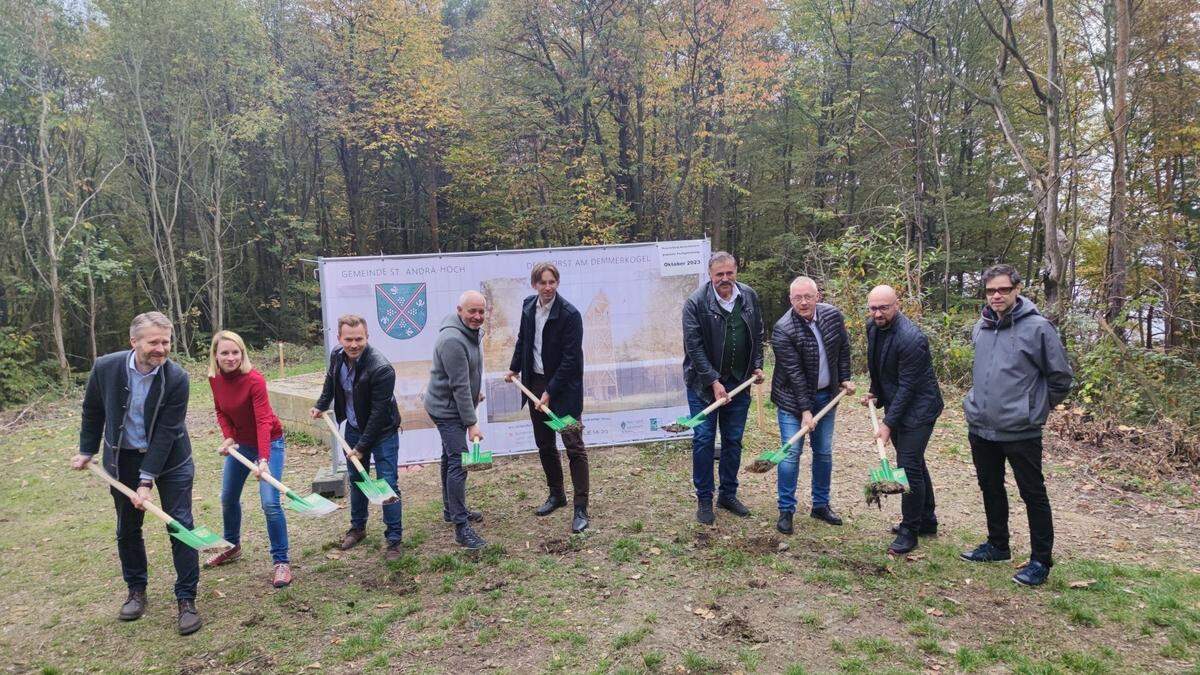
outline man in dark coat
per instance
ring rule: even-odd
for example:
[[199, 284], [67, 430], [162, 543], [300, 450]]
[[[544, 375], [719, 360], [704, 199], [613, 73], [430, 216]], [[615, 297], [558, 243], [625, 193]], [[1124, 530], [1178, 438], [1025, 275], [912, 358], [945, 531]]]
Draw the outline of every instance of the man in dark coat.
[[[192, 488], [195, 470], [185, 421], [189, 395], [189, 377], [184, 369], [169, 359], [173, 327], [169, 319], [160, 312], [146, 312], [135, 317], [129, 329], [131, 350], [109, 354], [96, 360], [83, 399], [79, 451], [70, 464], [74, 469], [83, 470], [102, 446], [102, 466], [112, 476], [138, 493], [135, 501], [112, 488], [117, 517], [117, 547], [128, 596], [119, 613], [120, 620], [134, 621], [145, 613], [148, 565], [142, 532], [145, 503], [152, 500], [152, 490], [157, 486], [163, 510], [186, 528], [193, 529]], [[203, 626], [195, 602], [200, 571], [198, 552], [175, 538], [170, 538], [176, 580], [174, 590], [178, 607], [178, 632], [182, 635], [192, 634]]]
[[[550, 418], [542, 411], [549, 408], [559, 417], [569, 415], [581, 421], [583, 404], [583, 325], [581, 313], [557, 291], [561, 274], [553, 263], [543, 262], [533, 266], [530, 277], [531, 285], [537, 293], [524, 299], [518, 337], [506, 381], [517, 378], [540, 399], [539, 404], [530, 406], [530, 414], [536, 443], [549, 490], [549, 497], [534, 513], [545, 517], [566, 504], [564, 478], [556, 442], [556, 433], [544, 423]], [[571, 532], [578, 533], [588, 528], [589, 470], [588, 458], [581, 431], [569, 430], [562, 433], [574, 492]]]
[[896, 447], [897, 465], [905, 470], [912, 490], [901, 497], [902, 522], [892, 529], [897, 536], [889, 547], [889, 554], [904, 554], [916, 548], [918, 536], [937, 534], [937, 524], [933, 486], [925, 459], [925, 452], [936, 421], [943, 409], [943, 401], [933, 368], [927, 337], [900, 310], [898, 297], [892, 286], [882, 285], [873, 289], [868, 296], [868, 309], [872, 320], [867, 324], [867, 346], [868, 368], [871, 380], [870, 392], [864, 399], [864, 404], [873, 399], [886, 410], [877, 436], [886, 443], [890, 442]]
[[[690, 413], [694, 416], [716, 400], [728, 399], [727, 392], [754, 375], [758, 381], [762, 380], [763, 351], [762, 346], [764, 327], [759, 299], [752, 288], [736, 281], [737, 265], [735, 258], [727, 252], [719, 251], [710, 256], [708, 267], [710, 283], [704, 284], [686, 300], [682, 314], [682, 329], [685, 351], [683, 367]], [[719, 426], [722, 441], [718, 472], [720, 478], [717, 505], [740, 517], [748, 517], [751, 513], [737, 498], [737, 474], [740, 467], [743, 433], [751, 398], [749, 390], [743, 390], [693, 429], [693, 482], [698, 503], [696, 518], [702, 524], [711, 525], [716, 521], [713, 510], [715, 437]]]
[[[397, 479], [400, 416], [394, 396], [395, 370], [386, 357], [369, 345], [366, 320], [357, 315], [345, 315], [338, 318], [339, 346], [332, 351], [321, 394], [309, 415], [316, 420], [332, 403], [336, 419], [346, 421], [344, 437], [368, 472], [373, 458], [377, 477], [384, 480], [400, 497]], [[353, 465], [349, 464], [347, 469], [351, 484], [351, 526], [339, 544], [340, 550], [347, 550], [359, 544], [365, 537], [369, 500], [355, 484], [362, 479]], [[402, 556], [402, 505], [399, 498], [382, 506], [386, 543], [385, 559], [396, 560]]]
[[[850, 379], [850, 346], [843, 313], [831, 304], [820, 302], [820, 294], [815, 280], [800, 275], [789, 286], [790, 309], [775, 323], [772, 333], [772, 346], [776, 361], [772, 382], [771, 400], [777, 406], [777, 417], [783, 443], [803, 428], [811, 429], [806, 438], [812, 447], [811, 517], [832, 525], [841, 525], [843, 521], [833, 510], [830, 503], [834, 425], [836, 410], [832, 410], [814, 426], [812, 418], [842, 390], [853, 393], [854, 386]], [[776, 527], [782, 534], [791, 534], [797, 501], [795, 495], [799, 470], [799, 458], [805, 442], [802, 438], [777, 467], [777, 491], [779, 515]]]

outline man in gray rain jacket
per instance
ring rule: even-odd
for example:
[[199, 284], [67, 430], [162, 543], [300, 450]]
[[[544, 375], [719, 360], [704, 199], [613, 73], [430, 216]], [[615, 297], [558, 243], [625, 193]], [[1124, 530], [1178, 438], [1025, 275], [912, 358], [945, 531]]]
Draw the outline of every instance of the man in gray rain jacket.
[[1073, 376], [1062, 342], [1052, 324], [1040, 314], [1032, 301], [1020, 295], [1021, 279], [1014, 267], [1002, 264], [989, 267], [983, 274], [986, 303], [980, 320], [973, 329], [974, 356], [973, 385], [963, 402], [974, 463], [983, 497], [988, 530], [988, 541], [961, 556], [971, 562], [991, 562], [1009, 560], [1008, 500], [1005, 485], [1005, 460], [1011, 465], [1018, 488], [1027, 509], [1031, 542], [1030, 562], [1012, 578], [1019, 584], [1034, 586], [1044, 583], [1052, 566], [1053, 522], [1042, 470], [1042, 428], [1051, 409], [1068, 396]]

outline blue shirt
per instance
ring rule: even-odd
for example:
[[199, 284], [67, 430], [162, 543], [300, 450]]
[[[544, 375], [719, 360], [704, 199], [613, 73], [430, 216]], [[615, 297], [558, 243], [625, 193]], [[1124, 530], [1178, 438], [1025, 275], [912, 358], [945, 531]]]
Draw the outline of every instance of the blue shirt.
[[344, 392], [346, 404], [346, 420], [348, 425], [358, 430], [355, 410], [353, 404], [354, 369], [346, 359], [342, 364], [339, 370], [339, 383]]
[[145, 450], [148, 446], [145, 424], [145, 402], [154, 379], [159, 372], [160, 366], [145, 374], [141, 373], [136, 367], [135, 352], [131, 351], [127, 364], [128, 390], [130, 395], [124, 421], [120, 444], [121, 448]]

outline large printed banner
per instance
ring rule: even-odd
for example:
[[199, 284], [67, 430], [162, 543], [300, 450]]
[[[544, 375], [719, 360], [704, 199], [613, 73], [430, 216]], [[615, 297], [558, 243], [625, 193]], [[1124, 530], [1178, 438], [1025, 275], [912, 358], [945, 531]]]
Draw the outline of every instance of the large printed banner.
[[368, 320], [370, 344], [392, 361], [397, 373], [395, 393], [404, 420], [399, 449], [401, 464], [430, 462], [440, 458], [440, 439], [423, 405], [435, 339], [443, 318], [454, 311], [461, 292], [476, 288], [488, 299], [483, 338], [485, 399], [479, 408], [485, 449], [506, 455], [536, 449], [527, 408], [521, 409], [521, 392], [504, 380], [518, 335], [522, 300], [533, 293], [528, 277], [534, 263], [553, 261], [561, 272], [560, 294], [581, 310], [584, 324], [584, 437], [588, 445], [612, 445], [669, 438], [659, 427], [688, 412], [681, 367], [682, 358], [681, 311], [686, 297], [707, 279], [704, 268], [710, 251], [707, 239], [646, 244], [414, 256], [324, 258], [319, 261], [325, 343], [329, 351], [337, 345], [337, 317], [351, 312]]

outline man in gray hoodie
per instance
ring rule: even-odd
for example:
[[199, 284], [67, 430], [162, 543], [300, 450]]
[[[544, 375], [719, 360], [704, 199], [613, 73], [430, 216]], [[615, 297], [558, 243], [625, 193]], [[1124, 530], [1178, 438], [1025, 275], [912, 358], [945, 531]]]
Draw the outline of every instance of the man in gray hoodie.
[[480, 343], [480, 330], [484, 320], [486, 298], [477, 291], [466, 291], [460, 296], [456, 312], [448, 315], [442, 321], [435, 344], [429, 383], [424, 399], [424, 406], [437, 428], [442, 441], [441, 476], [445, 520], [455, 524], [457, 543], [469, 549], [481, 549], [487, 544], [473, 529], [470, 523], [482, 520], [482, 513], [470, 511], [466, 505], [466, 472], [461, 463], [461, 454], [467, 451], [467, 439], [482, 439], [475, 408], [481, 400], [482, 353]]
[[1038, 311], [1032, 301], [1020, 295], [1021, 278], [1011, 265], [999, 264], [983, 272], [986, 305], [973, 331], [974, 354], [973, 385], [963, 402], [977, 477], [983, 496], [989, 539], [960, 557], [971, 562], [991, 562], [1009, 560], [1008, 500], [1005, 485], [1005, 460], [1011, 465], [1018, 488], [1027, 510], [1031, 541], [1031, 561], [1012, 578], [1018, 583], [1034, 587], [1045, 582], [1052, 564], [1053, 522], [1042, 470], [1042, 428], [1051, 409], [1067, 397], [1074, 377], [1057, 330]]

